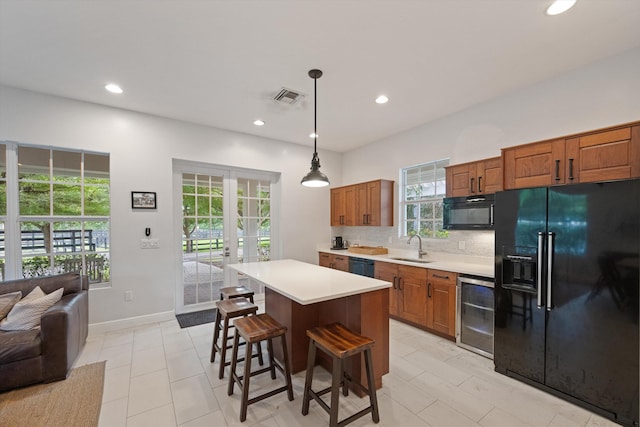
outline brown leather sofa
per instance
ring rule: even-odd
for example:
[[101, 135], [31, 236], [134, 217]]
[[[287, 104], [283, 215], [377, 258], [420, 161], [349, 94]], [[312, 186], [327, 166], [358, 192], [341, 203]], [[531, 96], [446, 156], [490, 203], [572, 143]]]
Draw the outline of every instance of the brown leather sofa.
[[60, 275], [0, 282], [0, 294], [18, 291], [22, 291], [23, 297], [38, 285], [47, 294], [62, 287], [64, 288], [62, 298], [42, 315], [40, 328], [23, 331], [0, 331], [0, 392], [36, 383], [57, 381], [66, 378], [75, 360], [84, 346], [88, 333], [88, 278], [77, 273], [68, 273]]

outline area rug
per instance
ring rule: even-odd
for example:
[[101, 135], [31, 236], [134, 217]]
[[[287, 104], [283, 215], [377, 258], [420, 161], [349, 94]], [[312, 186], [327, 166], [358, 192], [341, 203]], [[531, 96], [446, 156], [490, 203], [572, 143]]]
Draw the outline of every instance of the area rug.
[[198, 325], [207, 323], [211, 323], [215, 321], [216, 313], [216, 309], [214, 308], [200, 311], [175, 315], [181, 328], [184, 328]]
[[80, 426], [85, 427], [98, 426], [103, 392], [104, 381], [105, 361], [82, 366], [72, 370], [67, 379], [47, 384], [42, 384], [0, 393], [0, 426], [22, 427], [57, 426]]

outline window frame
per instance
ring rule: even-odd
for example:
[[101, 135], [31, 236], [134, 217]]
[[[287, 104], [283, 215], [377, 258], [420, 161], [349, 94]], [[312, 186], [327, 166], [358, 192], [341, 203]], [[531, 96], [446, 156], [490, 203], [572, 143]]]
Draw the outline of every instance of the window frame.
[[[111, 197], [110, 157], [109, 153], [25, 144], [9, 141], [0, 141], [0, 149], [5, 149], [6, 159], [6, 215], [0, 215], [0, 223], [4, 224], [5, 240], [4, 250], [0, 255], [0, 260], [4, 262], [1, 280], [9, 280], [62, 273], [65, 268], [76, 268], [79, 261], [82, 274], [89, 274], [89, 263], [100, 280], [89, 280], [92, 287], [110, 287]], [[49, 202], [48, 213], [43, 212], [27, 215], [21, 213], [20, 185], [32, 182], [47, 185], [49, 189]], [[48, 171], [42, 171], [42, 179], [26, 179], [20, 176], [19, 152], [20, 148], [47, 150], [49, 158]], [[54, 189], [60, 185], [75, 185], [79, 187], [80, 207], [79, 214], [64, 212], [55, 213], [54, 202], [56, 194]], [[22, 241], [25, 223], [35, 222], [49, 224], [39, 231], [34, 230], [34, 235], [45, 233], [39, 239], [49, 239], [49, 246], [43, 241], [44, 247], [25, 252]], [[100, 192], [87, 192], [86, 188], [105, 188], [108, 206], [105, 210], [106, 215], [86, 215], [85, 211], [87, 198]], [[63, 158], [68, 153], [79, 156], [78, 169], [68, 168], [70, 180], [65, 180], [54, 160], [59, 156]], [[95, 169], [98, 173], [103, 172], [107, 182], [101, 183], [85, 167], [87, 162], [95, 166], [95, 159], [86, 156], [106, 156], [106, 171], [102, 169]], [[85, 238], [90, 222], [104, 223], [104, 230], [101, 234], [104, 248], [94, 241], [85, 243]], [[31, 260], [32, 270], [28, 272], [24, 270], [24, 260]], [[74, 233], [68, 227], [76, 224], [80, 227]], [[69, 232], [74, 237], [80, 236], [80, 240], [68, 238]], [[42, 270], [33, 266], [42, 262]], [[73, 246], [69, 252], [65, 246]], [[95, 236], [91, 227], [91, 236]]]
[[[398, 233], [399, 237], [407, 237], [416, 234], [426, 238], [448, 238], [449, 234], [447, 230], [442, 229], [442, 207], [443, 201], [446, 196], [446, 172], [445, 168], [450, 162], [449, 157], [401, 168], [399, 173], [400, 177], [399, 196], [399, 218]], [[421, 197], [419, 190], [415, 191], [416, 198], [408, 199], [408, 187], [429, 185], [433, 185], [433, 194]], [[422, 216], [422, 206], [431, 205], [431, 216]], [[434, 168], [430, 179], [424, 179], [424, 173], [422, 169]], [[418, 180], [408, 184], [408, 175], [412, 172], [418, 174]], [[416, 205], [414, 214], [412, 218], [408, 218], [408, 206]], [[424, 223], [430, 224], [430, 228], [423, 228]], [[409, 227], [409, 223], [413, 223], [413, 227]]]

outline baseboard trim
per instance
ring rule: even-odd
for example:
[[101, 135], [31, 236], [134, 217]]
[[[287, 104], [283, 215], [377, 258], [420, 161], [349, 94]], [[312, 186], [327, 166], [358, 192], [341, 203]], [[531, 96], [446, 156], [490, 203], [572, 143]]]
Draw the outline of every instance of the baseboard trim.
[[176, 320], [174, 310], [170, 311], [135, 317], [128, 318], [105, 322], [89, 324], [89, 334], [101, 334], [134, 327], [138, 327], [156, 323], [164, 322], [172, 320]]

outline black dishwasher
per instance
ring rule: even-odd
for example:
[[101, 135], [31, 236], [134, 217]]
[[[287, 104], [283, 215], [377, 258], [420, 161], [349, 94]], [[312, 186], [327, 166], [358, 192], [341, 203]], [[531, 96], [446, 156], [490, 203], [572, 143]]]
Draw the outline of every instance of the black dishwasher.
[[351, 273], [374, 278], [374, 261], [370, 259], [359, 258], [355, 257], [349, 257], [349, 270]]

